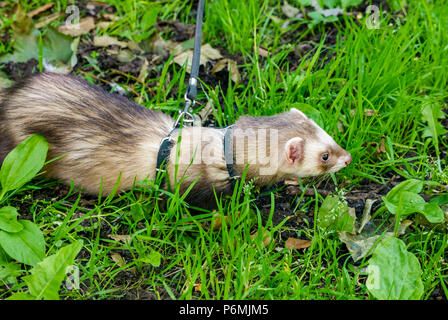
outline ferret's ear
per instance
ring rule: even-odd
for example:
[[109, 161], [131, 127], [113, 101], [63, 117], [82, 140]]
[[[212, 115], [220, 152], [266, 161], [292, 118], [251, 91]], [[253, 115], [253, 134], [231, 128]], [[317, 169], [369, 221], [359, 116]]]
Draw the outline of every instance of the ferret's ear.
[[300, 162], [303, 159], [304, 155], [304, 141], [302, 138], [298, 137], [294, 137], [286, 142], [285, 147], [285, 151], [286, 159], [289, 164], [296, 164]]
[[299, 110], [295, 108], [291, 108], [290, 111], [291, 112], [295, 113], [305, 118], [306, 119], [308, 118], [304, 113]]

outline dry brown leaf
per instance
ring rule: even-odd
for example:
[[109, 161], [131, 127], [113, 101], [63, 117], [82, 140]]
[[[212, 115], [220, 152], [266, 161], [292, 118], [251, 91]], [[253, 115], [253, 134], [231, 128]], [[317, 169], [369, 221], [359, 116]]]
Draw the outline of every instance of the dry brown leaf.
[[31, 29], [32, 21], [27, 15], [23, 7], [18, 3], [15, 9], [14, 16], [14, 21], [11, 26], [11, 27], [14, 31], [15, 32], [21, 34], [29, 34]]
[[225, 68], [227, 65], [227, 70], [232, 73], [231, 74], [231, 78], [234, 83], [239, 84], [241, 80], [241, 78], [237, 65], [235, 61], [230, 59], [222, 59], [216, 63], [212, 70], [213, 75], [218, 72]]
[[129, 244], [131, 240], [131, 236], [129, 235], [117, 235], [109, 234], [108, 237], [116, 241], [122, 242], [126, 244]]
[[111, 253], [111, 259], [115, 262], [121, 267], [123, 267], [126, 263], [125, 259], [119, 254], [117, 253]]
[[228, 219], [227, 216], [224, 216], [222, 220], [221, 215], [218, 211], [217, 213], [214, 214], [213, 217], [211, 225], [211, 229], [214, 231], [216, 231], [220, 229], [222, 225], [223, 221], [225, 223], [227, 223]]
[[54, 6], [54, 2], [52, 2], [38, 8], [30, 12], [26, 15], [30, 18], [31, 18], [53, 7]]
[[102, 36], [95, 36], [93, 42], [94, 46], [101, 47], [105, 47], [113, 45], [121, 46], [119, 47], [124, 48], [128, 46], [129, 45], [125, 42], [120, 41], [117, 39], [108, 35], [104, 35]]
[[44, 17], [37, 22], [34, 26], [37, 29], [39, 29], [46, 26], [56, 20], [64, 14], [60, 12], [55, 12], [57, 13], [54, 13]]
[[99, 6], [108, 7], [111, 5], [107, 3], [106, 2], [96, 1], [90, 1], [86, 4], [89, 6]]
[[[222, 59], [223, 57], [217, 49], [212, 48], [210, 44], [205, 44], [201, 49], [200, 60], [200, 64], [205, 65], [208, 61]], [[174, 62], [182, 66], [184, 65], [188, 59], [187, 70], [190, 74], [192, 64], [193, 54], [193, 50], [188, 50], [179, 54], [174, 58]], [[166, 46], [167, 48], [171, 48], [174, 52], [174, 50], [178, 51], [180, 44], [172, 43], [171, 42], [170, 47]]]
[[68, 35], [75, 37], [89, 33], [92, 30], [96, 27], [94, 18], [92, 17], [85, 17], [80, 20], [79, 24], [62, 25], [58, 27], [59, 32]]
[[376, 152], [379, 153], [386, 153], [385, 142], [385, 138], [383, 137], [382, 136], [381, 141], [377, 148]]
[[[364, 111], [364, 115], [367, 117], [378, 116], [380, 116], [379, 112], [375, 110], [369, 109], [365, 109]], [[350, 116], [355, 116], [356, 112], [356, 109], [351, 109], [350, 114], [352, 115]]]
[[[263, 235], [263, 245], [264, 247], [268, 247], [272, 240], [272, 238], [269, 231], [268, 230], [264, 230]], [[253, 239], [256, 239], [258, 236], [258, 231], [251, 235], [252, 240]]]
[[108, 20], [115, 21], [121, 20], [119, 19], [121, 18], [113, 14], [103, 13], [100, 17]]
[[263, 57], [268, 57], [269, 53], [266, 49], [259, 47], [257, 48], [254, 44], [253, 48], [256, 53], [257, 51], [259, 55]]
[[288, 238], [286, 242], [286, 248], [291, 249], [301, 249], [310, 247], [311, 243], [311, 241], [310, 240], [306, 240], [294, 238]]
[[108, 27], [112, 24], [114, 23], [110, 21], [103, 21], [101, 22], [100, 22], [97, 24], [100, 30], [106, 29]]
[[200, 282], [199, 284], [195, 284], [193, 285], [195, 293], [196, 292], [201, 292], [202, 290], [202, 285]]
[[285, 15], [285, 16], [289, 18], [293, 18], [299, 15], [300, 14], [300, 10], [299, 9], [292, 6], [286, 1], [283, 2], [282, 11]]
[[283, 182], [287, 185], [300, 185], [300, 183], [298, 179], [287, 179]]

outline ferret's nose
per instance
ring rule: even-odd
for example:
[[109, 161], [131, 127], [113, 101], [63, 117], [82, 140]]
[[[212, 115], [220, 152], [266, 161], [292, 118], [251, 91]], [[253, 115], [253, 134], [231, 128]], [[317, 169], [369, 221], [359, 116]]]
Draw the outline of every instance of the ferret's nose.
[[348, 154], [347, 159], [346, 157], [345, 165], [347, 166], [351, 163], [352, 159], [351, 154]]

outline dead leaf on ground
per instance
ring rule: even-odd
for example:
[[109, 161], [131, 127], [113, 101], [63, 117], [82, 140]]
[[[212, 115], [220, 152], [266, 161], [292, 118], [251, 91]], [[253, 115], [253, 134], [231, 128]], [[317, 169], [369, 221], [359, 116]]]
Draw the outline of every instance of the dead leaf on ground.
[[129, 235], [117, 235], [109, 234], [108, 237], [116, 241], [122, 242], [126, 244], [129, 244], [131, 240], [131, 236]]
[[[264, 230], [263, 234], [263, 238], [262, 242], [264, 247], [268, 247], [272, 240], [272, 238], [270, 232], [268, 230]], [[256, 240], [258, 236], [258, 231], [256, 232], [250, 236], [253, 240]]]
[[223, 218], [222, 218], [220, 213], [218, 212], [213, 215], [211, 226], [212, 231], [216, 231], [220, 229], [223, 223], [225, 224], [229, 221], [228, 220], [227, 216], [223, 216]]
[[101, 47], [105, 47], [115, 45], [119, 46], [122, 48], [124, 48], [128, 46], [129, 45], [125, 42], [120, 41], [116, 38], [112, 37], [108, 35], [104, 35], [102, 36], [95, 36], [93, 42], [94, 46]]
[[286, 179], [284, 182], [285, 185], [296, 185], [294, 186], [300, 185], [300, 183], [298, 179]]
[[89, 33], [92, 30], [96, 27], [94, 18], [92, 17], [85, 17], [80, 20], [78, 24], [73, 24], [65, 25], [65, 24], [58, 27], [59, 32], [68, 35], [75, 37]]
[[53, 7], [54, 6], [54, 2], [52, 2], [38, 8], [30, 12], [26, 15], [30, 18], [31, 18]]
[[231, 73], [231, 79], [235, 84], [239, 84], [241, 80], [241, 78], [237, 65], [235, 61], [230, 59], [222, 59], [216, 63], [212, 70], [213, 75], [227, 67], [227, 71]]
[[312, 241], [308, 240], [293, 238], [288, 238], [285, 245], [286, 247], [287, 248], [291, 250], [294, 249], [298, 249], [296, 250], [307, 248], [311, 246], [311, 242]]
[[126, 265], [126, 263], [125, 259], [118, 253], [111, 253], [111, 259], [115, 262], [121, 267], [124, 267], [122, 266]]
[[269, 52], [267, 50], [261, 47], [256, 47], [254, 44], [253, 48], [256, 53], [257, 51], [259, 55], [266, 58], [267, 56], [268, 58]]
[[293, 18], [299, 16], [300, 18], [300, 11], [299, 9], [292, 6], [286, 1], [284, 1], [282, 7], [282, 11], [285, 16], [289, 18]]
[[54, 21], [55, 21], [64, 14], [60, 12], [56, 12], [56, 13], [51, 14], [40, 19], [34, 26], [37, 29], [39, 29], [48, 25]]
[[11, 27], [15, 33], [22, 34], [29, 34], [31, 30], [32, 22], [31, 18], [27, 16], [26, 12], [20, 4], [17, 4], [15, 9], [14, 16], [14, 21], [11, 26]]
[[[365, 109], [364, 112], [364, 116], [369, 117], [376, 116], [380, 117], [380, 115], [378, 111], [370, 109]], [[356, 109], [351, 109], [350, 114], [352, 117], [355, 116], [356, 112]]]
[[[220, 54], [219, 50], [212, 48], [210, 44], [205, 44], [201, 49], [200, 59], [200, 63], [201, 65], [205, 65], [208, 61], [221, 59], [224, 57]], [[181, 53], [174, 58], [174, 62], [181, 66], [183, 66], [188, 60], [187, 68], [187, 72], [190, 73], [191, 71], [192, 62], [193, 58], [193, 50], [188, 50], [186, 51]], [[174, 47], [177, 49], [178, 47], [179, 46]]]
[[201, 292], [202, 290], [202, 284], [200, 283], [192, 285], [194, 286], [194, 291], [197, 292]]

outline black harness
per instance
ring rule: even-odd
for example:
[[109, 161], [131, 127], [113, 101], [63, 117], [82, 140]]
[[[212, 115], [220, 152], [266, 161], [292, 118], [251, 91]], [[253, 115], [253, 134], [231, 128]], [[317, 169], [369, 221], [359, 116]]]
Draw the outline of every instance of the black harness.
[[[223, 142], [224, 155], [226, 167], [229, 175], [229, 180], [234, 184], [236, 179], [240, 178], [236, 169], [233, 145], [233, 125], [227, 127], [224, 135]], [[162, 172], [166, 171], [167, 165], [172, 148], [176, 141], [173, 139], [172, 134], [178, 130], [178, 128], [174, 128], [162, 141], [159, 148], [157, 159], [156, 172]]]

